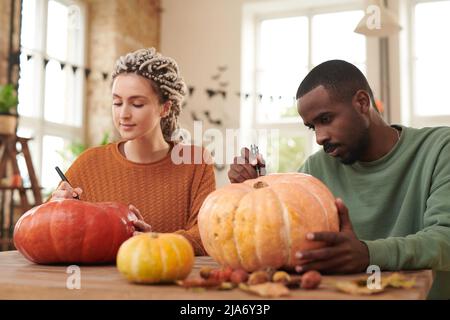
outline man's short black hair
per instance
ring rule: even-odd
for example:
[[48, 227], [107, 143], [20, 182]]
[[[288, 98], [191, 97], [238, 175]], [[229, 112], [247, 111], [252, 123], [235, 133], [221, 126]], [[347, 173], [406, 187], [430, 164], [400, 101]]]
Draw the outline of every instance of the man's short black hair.
[[352, 64], [342, 60], [329, 60], [318, 65], [312, 69], [302, 81], [297, 91], [296, 100], [322, 84], [334, 101], [345, 102], [351, 101], [355, 93], [359, 90], [364, 90], [368, 92], [373, 107], [377, 110], [374, 98], [373, 93], [364, 74], [355, 66]]

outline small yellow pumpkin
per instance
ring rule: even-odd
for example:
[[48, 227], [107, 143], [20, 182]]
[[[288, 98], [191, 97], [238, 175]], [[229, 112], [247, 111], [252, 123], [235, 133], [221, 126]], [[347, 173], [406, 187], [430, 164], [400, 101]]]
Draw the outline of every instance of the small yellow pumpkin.
[[119, 249], [117, 256], [117, 268], [129, 281], [139, 283], [146, 283], [150, 284], [157, 283], [166, 283], [184, 279], [188, 276], [192, 269], [194, 262], [194, 251], [192, 246], [186, 238], [180, 235], [172, 233], [144, 233], [133, 237], [124, 242]]

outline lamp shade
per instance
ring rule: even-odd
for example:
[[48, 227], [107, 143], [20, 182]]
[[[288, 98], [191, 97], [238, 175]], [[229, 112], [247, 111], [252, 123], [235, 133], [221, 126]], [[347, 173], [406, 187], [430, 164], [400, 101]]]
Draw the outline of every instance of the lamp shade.
[[384, 6], [381, 1], [375, 1], [371, 0], [368, 5], [365, 16], [361, 20], [358, 24], [354, 31], [354, 32], [362, 34], [366, 36], [375, 37], [386, 37], [397, 33], [401, 30], [401, 26], [399, 25], [397, 17]]

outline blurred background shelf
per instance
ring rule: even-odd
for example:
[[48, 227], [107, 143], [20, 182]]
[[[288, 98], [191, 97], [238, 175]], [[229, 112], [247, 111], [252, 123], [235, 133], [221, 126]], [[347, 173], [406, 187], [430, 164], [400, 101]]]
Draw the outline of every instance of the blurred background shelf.
[[[33, 165], [28, 145], [29, 138], [23, 138], [16, 135], [8, 135], [0, 134], [0, 178], [2, 182], [0, 185], [0, 225], [1, 245], [2, 251], [6, 245], [9, 249], [12, 244], [11, 239], [13, 232], [14, 224], [21, 215], [32, 207], [42, 203], [41, 189]], [[18, 157], [21, 153], [23, 155], [26, 165], [27, 172], [21, 172], [18, 163]], [[27, 186], [23, 185], [23, 177], [28, 176], [31, 185]]]

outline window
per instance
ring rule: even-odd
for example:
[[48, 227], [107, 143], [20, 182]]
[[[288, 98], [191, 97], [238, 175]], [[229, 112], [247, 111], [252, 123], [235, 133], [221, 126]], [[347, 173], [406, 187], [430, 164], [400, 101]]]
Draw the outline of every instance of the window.
[[[265, 123], [282, 122], [296, 117], [295, 94], [299, 82], [307, 73], [309, 68], [308, 45], [308, 17], [298, 17], [262, 20], [260, 24], [260, 30], [259, 35], [260, 43], [257, 53], [259, 57], [257, 72], [258, 111], [256, 120], [260, 123]], [[295, 33], [296, 41], [288, 37], [282, 36], [291, 33]]]
[[[19, 103], [18, 110], [21, 117], [18, 132], [20, 136], [32, 137], [30, 145], [34, 165], [41, 184], [46, 194], [57, 185], [60, 179], [54, 170], [54, 166], [60, 166], [64, 171], [69, 165], [60, 155], [63, 151], [72, 141], [83, 140], [82, 120], [84, 112], [83, 105], [85, 75], [84, 70], [84, 8], [77, 1], [69, 0], [36, 0], [32, 1], [23, 1], [22, 18], [19, 92]], [[25, 184], [29, 183], [27, 177], [23, 177]], [[26, 172], [25, 168], [21, 168], [22, 172]]]
[[450, 1], [414, 1], [411, 9], [412, 19], [412, 29], [411, 27], [412, 40], [411, 69], [412, 67], [411, 95], [412, 101], [411, 120], [413, 126], [422, 126], [450, 124], [450, 106], [446, 93], [448, 90], [448, 74], [450, 74], [450, 62], [448, 58], [450, 55], [450, 45], [449, 41], [444, 40], [447, 36], [447, 31], [450, 30]]
[[243, 108], [252, 109], [251, 116], [245, 110], [240, 114], [243, 127], [256, 129], [256, 131], [264, 129], [274, 133], [266, 139], [255, 141], [254, 136], [242, 139], [247, 144], [258, 143], [261, 151], [267, 158], [268, 172], [283, 172], [296, 171], [311, 153], [318, 149], [314, 134], [305, 127], [297, 112], [295, 95], [300, 82], [313, 67], [327, 60], [334, 59], [343, 59], [356, 65], [366, 75], [367, 63], [366, 37], [352, 32], [364, 14], [362, 7], [356, 5], [344, 8], [340, 7], [323, 9], [319, 8], [299, 10], [297, 15], [280, 13], [256, 15], [254, 28], [255, 48], [242, 48], [254, 52], [254, 59], [245, 59], [249, 64], [253, 63], [254, 67], [243, 68], [243, 73], [254, 69], [254, 86], [250, 88], [253, 98], [251, 103], [244, 102]]

